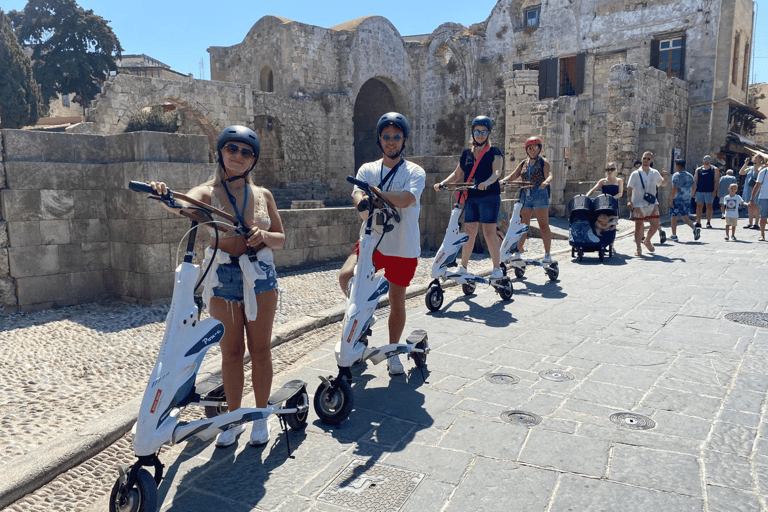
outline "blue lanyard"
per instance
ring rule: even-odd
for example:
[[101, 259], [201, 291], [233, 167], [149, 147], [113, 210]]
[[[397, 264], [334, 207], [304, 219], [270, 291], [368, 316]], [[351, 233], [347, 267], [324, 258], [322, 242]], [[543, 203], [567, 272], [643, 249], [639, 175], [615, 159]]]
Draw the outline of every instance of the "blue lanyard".
[[237, 206], [236, 199], [233, 195], [229, 190], [226, 184], [226, 181], [222, 181], [225, 191], [235, 211], [235, 215], [239, 222], [242, 227], [245, 227], [246, 225], [243, 215], [246, 210], [248, 199], [248, 192], [249, 186], [248, 182], [244, 182], [245, 187], [244, 194], [244, 201], [243, 208], [241, 213]]
[[392, 168], [386, 176], [383, 175], [384, 169], [384, 165], [382, 160], [382, 163], [380, 173], [380, 179], [381, 179], [379, 187], [380, 189], [384, 189], [386, 191], [390, 191], [393, 181], [393, 176], [399, 167], [404, 163], [404, 159], [402, 157], [397, 164]]

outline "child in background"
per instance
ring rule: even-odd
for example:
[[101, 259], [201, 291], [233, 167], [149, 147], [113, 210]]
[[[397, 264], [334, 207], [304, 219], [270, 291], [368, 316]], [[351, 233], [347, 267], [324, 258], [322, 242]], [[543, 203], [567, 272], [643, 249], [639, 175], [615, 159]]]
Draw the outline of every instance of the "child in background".
[[736, 194], [738, 188], [738, 184], [734, 183], [729, 186], [729, 195], [723, 199], [723, 205], [725, 209], [725, 240], [729, 242], [729, 237], [728, 233], [730, 227], [731, 233], [730, 240], [736, 241], [735, 232], [737, 226], [739, 211], [739, 207], [742, 205], [749, 206], [749, 203], [744, 201], [740, 196]]

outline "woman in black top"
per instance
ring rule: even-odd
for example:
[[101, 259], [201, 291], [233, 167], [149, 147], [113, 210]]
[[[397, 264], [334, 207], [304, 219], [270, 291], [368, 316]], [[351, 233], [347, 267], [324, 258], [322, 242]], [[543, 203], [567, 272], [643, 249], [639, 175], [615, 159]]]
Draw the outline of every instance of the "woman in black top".
[[591, 196], [595, 191], [600, 190], [602, 194], [607, 194], [612, 196], [619, 200], [623, 194], [623, 190], [624, 186], [623, 179], [618, 177], [616, 162], [609, 162], [605, 169], [606, 177], [598, 181], [596, 185], [587, 193], [587, 196]]
[[472, 123], [472, 148], [464, 151], [456, 168], [451, 175], [441, 182], [435, 184], [434, 188], [437, 192], [442, 184], [472, 183], [477, 187], [460, 193], [456, 200], [465, 201], [464, 218], [464, 232], [470, 237], [462, 249], [461, 264], [458, 269], [458, 273], [467, 273], [466, 269], [478, 231], [478, 224], [482, 224], [483, 233], [494, 265], [490, 279], [501, 279], [503, 275], [499, 267], [499, 241], [496, 234], [496, 226], [501, 203], [499, 180], [503, 165], [503, 154], [497, 147], [491, 146], [489, 140], [493, 122], [488, 116], [477, 116]]

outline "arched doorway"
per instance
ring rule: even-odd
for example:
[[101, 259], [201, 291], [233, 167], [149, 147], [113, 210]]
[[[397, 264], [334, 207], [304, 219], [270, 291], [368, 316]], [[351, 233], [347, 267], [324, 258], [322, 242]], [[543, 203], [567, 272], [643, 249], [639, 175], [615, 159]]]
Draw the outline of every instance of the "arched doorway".
[[358, 93], [355, 102], [353, 115], [355, 171], [364, 163], [376, 160], [381, 158], [381, 151], [376, 142], [376, 124], [379, 118], [385, 113], [398, 110], [392, 93], [387, 85], [379, 79], [373, 78], [365, 82]]

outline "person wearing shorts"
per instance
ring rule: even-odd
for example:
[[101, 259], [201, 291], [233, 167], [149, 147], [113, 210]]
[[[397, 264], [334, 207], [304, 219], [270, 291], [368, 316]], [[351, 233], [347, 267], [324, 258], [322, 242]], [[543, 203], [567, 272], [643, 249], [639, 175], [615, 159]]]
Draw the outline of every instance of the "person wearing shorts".
[[[756, 199], [759, 206], [760, 219], [759, 221], [760, 233], [759, 241], [765, 241], [765, 228], [768, 217], [768, 187], [765, 182], [768, 177], [768, 166], [763, 166], [758, 175], [757, 181], [753, 188], [750, 203], [754, 203]], [[766, 155], [761, 154], [762, 161], [766, 162]]]
[[473, 147], [464, 151], [456, 168], [446, 179], [433, 186], [437, 192], [442, 185], [461, 183], [473, 183], [475, 188], [457, 192], [457, 201], [464, 201], [464, 232], [469, 238], [462, 248], [461, 263], [458, 268], [457, 273], [466, 274], [468, 262], [474, 247], [479, 225], [482, 225], [483, 235], [486, 241], [493, 265], [493, 269], [490, 275], [490, 279], [501, 279], [503, 275], [499, 267], [500, 259], [499, 250], [500, 242], [496, 234], [496, 227], [501, 204], [500, 187], [498, 180], [501, 174], [503, 165], [503, 153], [496, 147], [490, 145], [490, 133], [494, 124], [488, 116], [478, 116], [473, 121], [471, 127], [472, 136], [471, 141]]
[[718, 171], [717, 167], [711, 166], [711, 156], [706, 154], [703, 158], [703, 165], [695, 170], [694, 175], [694, 185], [692, 191], [696, 204], [696, 226], [701, 228], [701, 220], [703, 208], [706, 205], [707, 228], [712, 228], [711, 221], [713, 213], [713, 204], [717, 193], [715, 181]]
[[671, 219], [671, 228], [672, 234], [670, 240], [677, 242], [678, 238], [676, 233], [678, 217], [693, 230], [694, 240], [700, 239], [700, 228], [696, 227], [689, 217], [692, 212], [690, 205], [692, 195], [693, 177], [690, 173], [685, 170], [686, 160], [675, 160], [675, 170], [672, 180], [673, 188], [669, 204], [670, 209], [669, 212]]
[[[520, 190], [520, 201], [522, 205], [521, 214], [521, 221], [525, 224], [530, 225], [531, 217], [535, 216], [540, 230], [545, 252], [543, 263], [552, 263], [550, 254], [551, 242], [551, 231], [549, 225], [549, 186], [553, 180], [553, 174], [548, 160], [540, 156], [543, 146], [542, 141], [537, 137], [530, 137], [525, 144], [525, 149], [528, 158], [522, 160], [511, 174], [501, 181], [510, 182], [522, 177], [527, 187]], [[518, 242], [516, 257], [523, 251], [524, 246], [528, 233], [524, 233]]]
[[736, 241], [735, 233], [738, 222], [739, 212], [740, 205], [749, 205], [737, 194], [738, 188], [738, 183], [732, 183], [729, 187], [729, 194], [723, 198], [723, 208], [725, 211], [725, 240], [729, 242], [729, 228], [731, 232], [730, 241]]
[[[395, 206], [400, 216], [400, 222], [394, 223], [393, 229], [384, 236], [373, 255], [373, 261], [376, 271], [384, 270], [384, 276], [390, 283], [389, 291], [390, 309], [388, 324], [390, 344], [398, 344], [406, 323], [406, 290], [414, 276], [421, 250], [419, 225], [420, 197], [425, 185], [426, 172], [419, 166], [401, 157], [411, 129], [406, 118], [397, 112], [388, 112], [379, 119], [377, 125], [377, 142], [383, 153], [382, 159], [362, 165], [356, 174], [357, 179], [379, 188], [383, 197]], [[357, 262], [358, 254], [357, 247], [343, 264], [339, 276], [339, 283], [345, 296]], [[352, 196], [353, 203], [365, 220], [368, 214], [367, 201], [372, 200], [360, 189], [355, 186]], [[405, 372], [398, 353], [388, 356], [387, 365], [390, 375], [398, 375]]]
[[[667, 173], [665, 169], [661, 173], [649, 166], [653, 161], [653, 154], [647, 150], [642, 157], [642, 165], [630, 175], [627, 186], [628, 201], [627, 205], [632, 219], [635, 223], [636, 256], [642, 256], [641, 244], [645, 245], [649, 252], [653, 253], [655, 249], [651, 241], [652, 237], [660, 227], [658, 202], [655, 198], [658, 194], [658, 188], [666, 186], [667, 182]], [[644, 238], [644, 224], [647, 220], [651, 224], [647, 234]]]

